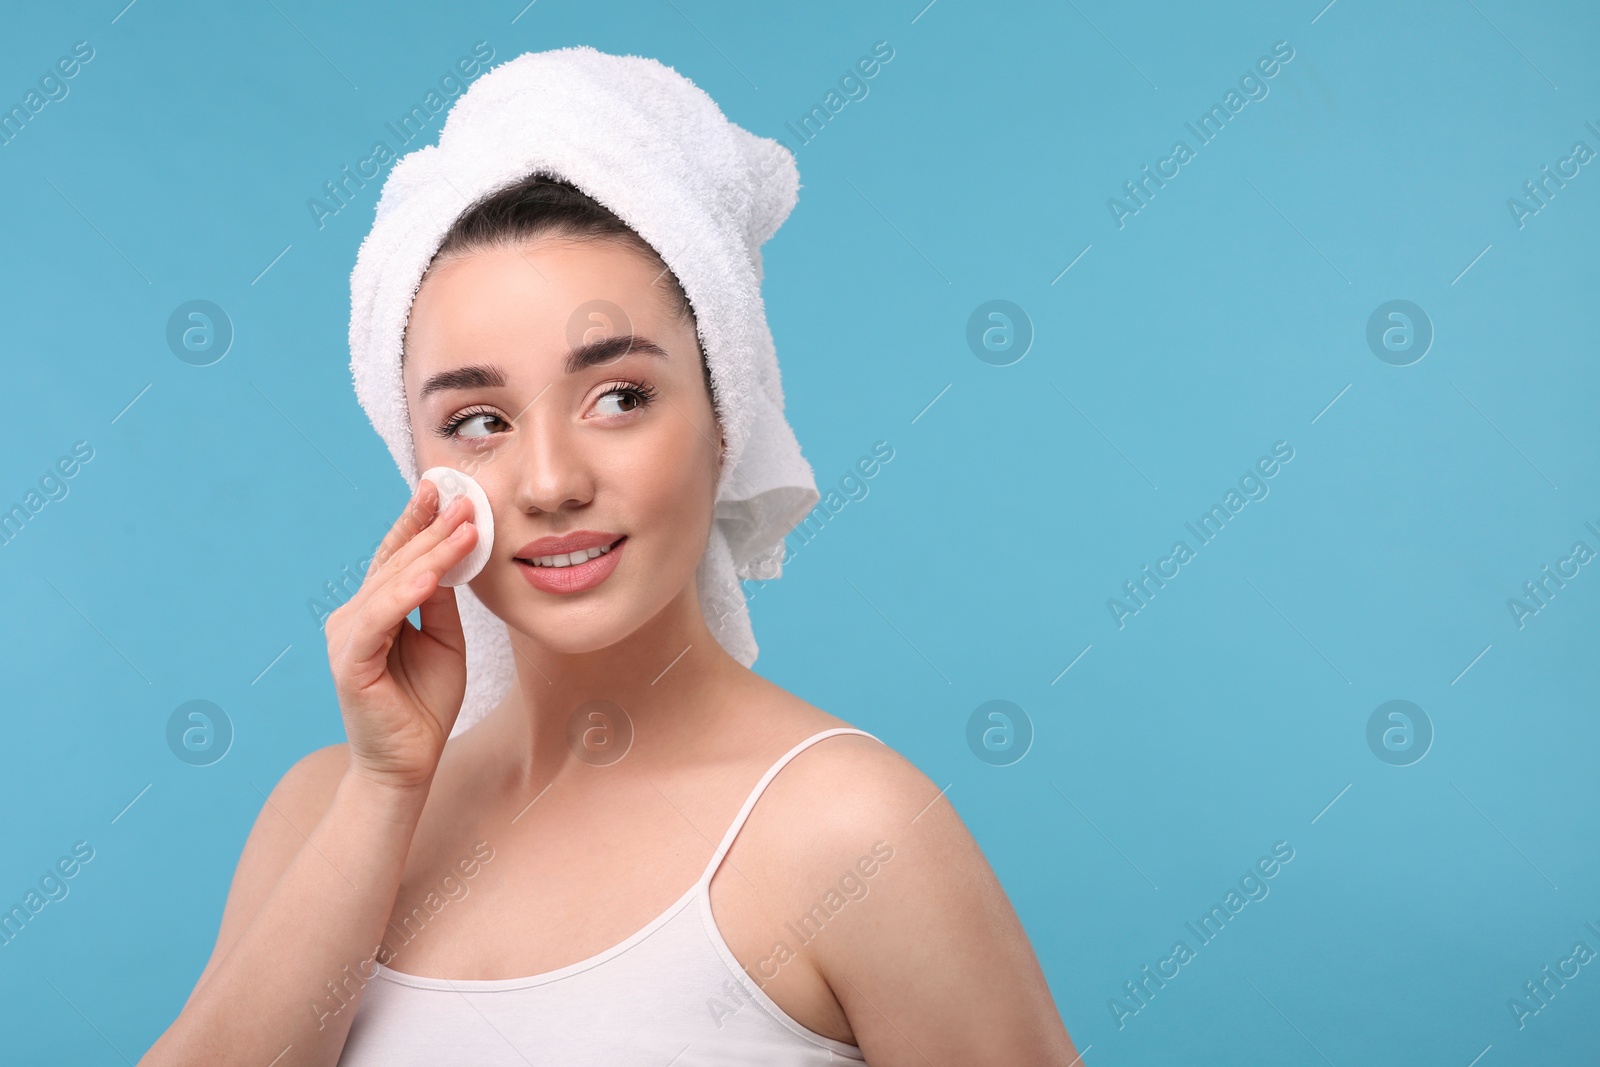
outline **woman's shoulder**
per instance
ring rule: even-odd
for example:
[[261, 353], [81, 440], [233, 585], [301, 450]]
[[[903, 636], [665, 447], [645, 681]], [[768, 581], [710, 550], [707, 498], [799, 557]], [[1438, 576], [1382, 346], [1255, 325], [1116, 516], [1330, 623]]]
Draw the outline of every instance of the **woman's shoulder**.
[[[852, 733], [827, 737], [799, 753], [768, 785], [773, 802], [758, 827], [737, 867], [759, 884], [763, 924], [782, 938], [795, 937], [792, 956], [774, 951], [777, 964], [797, 957], [827, 985], [848, 1019], [853, 1041], [865, 1050], [902, 1048], [908, 1032], [932, 1036], [970, 1062], [998, 1043], [1006, 1046], [1005, 1062], [1067, 1063], [1073, 1052], [1027, 936], [1000, 882], [947, 792], [888, 744]], [[814, 709], [802, 720], [812, 733], [849, 723]], [[999, 1019], [1001, 1026], [986, 1031], [982, 1023]]]
[[796, 833], [818, 845], [830, 840], [847, 845], [859, 837], [886, 834], [899, 821], [906, 824], [942, 792], [929, 777], [873, 731], [832, 714], [780, 689], [772, 696], [771, 713], [786, 744], [784, 750], [827, 731], [842, 728], [864, 730], [869, 735], [842, 733], [815, 740], [791, 759], [769, 784], [763, 796], [773, 795], [769, 810], [786, 825], [778, 833], [792, 842]]

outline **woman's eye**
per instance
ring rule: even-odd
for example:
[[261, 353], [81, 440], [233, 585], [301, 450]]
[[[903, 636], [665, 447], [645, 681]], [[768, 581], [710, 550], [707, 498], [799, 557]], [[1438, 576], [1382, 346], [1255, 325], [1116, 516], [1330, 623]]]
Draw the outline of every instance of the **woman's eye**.
[[637, 410], [648, 403], [649, 398], [642, 390], [630, 387], [610, 390], [600, 396], [596, 402], [599, 415], [615, 415], [624, 414]]
[[491, 413], [479, 413], [462, 418], [454, 424], [454, 430], [457, 436], [468, 438], [488, 436], [488, 432], [477, 432], [469, 428], [481, 425], [480, 420], [489, 419], [498, 420], [498, 416]]

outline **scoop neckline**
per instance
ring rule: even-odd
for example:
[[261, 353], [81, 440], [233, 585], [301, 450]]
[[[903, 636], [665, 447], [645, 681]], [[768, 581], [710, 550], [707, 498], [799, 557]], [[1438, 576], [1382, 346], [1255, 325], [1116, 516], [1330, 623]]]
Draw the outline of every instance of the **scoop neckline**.
[[[529, 988], [564, 978], [599, 965], [637, 945], [682, 911], [689, 903], [699, 900], [698, 913], [715, 953], [737, 978], [744, 972], [721, 930], [710, 905], [708, 879], [702, 877], [671, 905], [643, 927], [620, 942], [585, 959], [556, 969], [529, 976], [500, 979], [451, 979], [400, 972], [374, 961], [375, 975], [395, 984], [422, 989], [461, 992], [494, 992]], [[792, 1017], [753, 981], [745, 981], [744, 987], [769, 1015], [790, 1031], [849, 1062], [863, 1062], [860, 1047], [813, 1031]]]
[[417, 975], [392, 969], [374, 960], [375, 974], [397, 984], [426, 989], [469, 992], [477, 991], [488, 992], [528, 988], [564, 978], [601, 964], [633, 947], [655, 932], [684, 908], [695, 897], [705, 881], [703, 877], [647, 924], [620, 942], [582, 960], [551, 970], [528, 976], [499, 979], [456, 979]]
[[[727, 962], [738, 964], [712, 913], [709, 896], [710, 884], [754, 801], [758, 799], [773, 775], [794, 756], [817, 741], [836, 734], [853, 733], [881, 741], [877, 736], [855, 726], [830, 727], [810, 735], [772, 765], [750, 794], [711, 861], [694, 884], [655, 918], [620, 942], [584, 959], [562, 967], [532, 975], [501, 979], [455, 979], [417, 975], [392, 969], [374, 959], [373, 977], [380, 977], [394, 984], [422, 989], [464, 992], [490, 992], [529, 988], [565, 978], [604, 963], [642, 942], [673, 918], [698, 896], [703, 900], [703, 925], [709, 928], [715, 950]], [[790, 1017], [757, 986], [766, 1007], [790, 1028], [812, 1040], [831, 1044], [836, 1052], [859, 1048], [813, 1032]]]

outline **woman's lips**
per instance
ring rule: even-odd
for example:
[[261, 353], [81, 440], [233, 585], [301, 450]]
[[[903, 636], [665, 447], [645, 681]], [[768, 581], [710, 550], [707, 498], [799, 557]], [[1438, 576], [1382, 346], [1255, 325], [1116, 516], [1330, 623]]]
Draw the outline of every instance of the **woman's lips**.
[[558, 594], [576, 593], [596, 587], [612, 574], [628, 541], [625, 535], [604, 554], [581, 563], [564, 567], [537, 566], [519, 557], [514, 561], [530, 585], [542, 591]]

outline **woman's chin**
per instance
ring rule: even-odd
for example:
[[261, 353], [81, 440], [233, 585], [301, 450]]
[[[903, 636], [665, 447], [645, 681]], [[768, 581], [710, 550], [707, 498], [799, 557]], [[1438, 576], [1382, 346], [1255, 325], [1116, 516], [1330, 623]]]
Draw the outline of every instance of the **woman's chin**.
[[680, 579], [681, 587], [649, 585], [641, 589], [635, 584], [616, 581], [620, 574], [588, 591], [562, 595], [529, 588], [522, 574], [507, 575], [474, 591], [486, 608], [531, 645], [554, 655], [580, 655], [600, 651], [628, 640], [642, 630], [679, 615], [680, 611], [694, 611], [689, 605], [694, 595], [694, 572], [691, 567]]
[[591, 604], [579, 609], [575, 603], [572, 607], [529, 604], [529, 591], [521, 590], [513, 593], [508, 602], [482, 597], [487, 608], [507, 625], [512, 634], [544, 652], [561, 655], [579, 655], [599, 651], [623, 641], [643, 624], [643, 619], [622, 618], [608, 607], [598, 610]]

